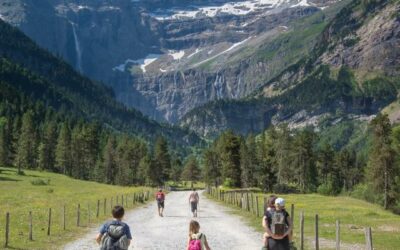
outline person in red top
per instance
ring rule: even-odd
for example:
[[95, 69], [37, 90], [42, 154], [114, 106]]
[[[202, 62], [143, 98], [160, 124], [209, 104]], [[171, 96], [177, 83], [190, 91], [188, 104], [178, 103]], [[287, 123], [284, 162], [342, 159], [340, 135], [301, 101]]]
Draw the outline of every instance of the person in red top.
[[158, 213], [160, 217], [163, 217], [164, 203], [165, 199], [165, 195], [162, 190], [161, 188], [156, 194], [156, 198], [158, 209]]

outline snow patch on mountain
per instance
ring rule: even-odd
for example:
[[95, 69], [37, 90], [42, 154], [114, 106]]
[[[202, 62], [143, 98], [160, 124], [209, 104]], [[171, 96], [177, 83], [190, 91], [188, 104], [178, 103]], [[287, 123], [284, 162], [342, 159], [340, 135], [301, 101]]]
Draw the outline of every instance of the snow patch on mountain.
[[159, 20], [184, 19], [190, 18], [205, 17], [214, 17], [221, 14], [242, 15], [246, 15], [252, 12], [265, 10], [274, 8], [283, 7], [291, 7], [310, 6], [307, 0], [298, 0], [294, 1], [288, 0], [248, 0], [250, 1], [232, 2], [228, 2], [222, 5], [203, 6], [195, 5], [188, 6], [187, 8], [181, 8], [177, 7], [165, 10], [166, 9], [160, 9], [150, 14], [155, 18]]
[[195, 67], [196, 67], [204, 63], [214, 59], [226, 53], [243, 44], [253, 37], [249, 37], [242, 41], [235, 43], [232, 45], [227, 49], [207, 59], [193, 65]]
[[128, 59], [124, 63], [113, 68], [113, 71], [118, 71], [116, 70], [123, 72], [127, 69], [125, 68], [130, 64], [138, 65], [144, 74], [145, 72], [146, 74], [146, 67], [153, 63], [154, 62], [158, 59], [159, 59], [161, 55], [159, 54], [149, 54], [144, 58], [136, 60]]
[[185, 51], [183, 50], [177, 51], [171, 50], [167, 51], [170, 53], [168, 55], [172, 56], [174, 60], [179, 60], [184, 57], [185, 53]]

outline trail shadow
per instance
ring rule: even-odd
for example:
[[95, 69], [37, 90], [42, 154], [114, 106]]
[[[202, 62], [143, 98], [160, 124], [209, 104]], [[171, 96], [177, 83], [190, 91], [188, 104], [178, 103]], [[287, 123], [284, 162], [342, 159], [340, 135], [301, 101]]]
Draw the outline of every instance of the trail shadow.
[[23, 176], [32, 177], [38, 178], [39, 177], [44, 178], [44, 177], [32, 174], [26, 174]]
[[205, 219], [212, 218], [222, 218], [218, 216], [199, 216], [195, 218], [207, 218]]
[[0, 181], [10, 181], [17, 182], [22, 180], [12, 179], [14, 178], [4, 177], [0, 176]]

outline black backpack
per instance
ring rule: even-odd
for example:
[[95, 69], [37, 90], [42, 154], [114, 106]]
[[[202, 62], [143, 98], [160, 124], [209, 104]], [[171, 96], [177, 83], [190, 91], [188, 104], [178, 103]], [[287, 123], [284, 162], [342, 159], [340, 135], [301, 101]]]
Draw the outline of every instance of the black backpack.
[[128, 249], [129, 245], [129, 241], [125, 233], [124, 232], [124, 225], [118, 224], [110, 224], [107, 231], [103, 236], [101, 240], [101, 245], [100, 250], [124, 250]]

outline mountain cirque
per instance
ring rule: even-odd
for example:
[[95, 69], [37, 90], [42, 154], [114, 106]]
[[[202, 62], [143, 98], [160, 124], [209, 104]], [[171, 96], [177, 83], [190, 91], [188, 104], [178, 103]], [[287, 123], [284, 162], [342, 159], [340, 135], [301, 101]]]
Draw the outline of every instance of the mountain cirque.
[[191, 1], [187, 0], [163, 1], [102, 1], [86, 0], [82, 1], [70, 0], [35, 1], [23, 0], [0, 0], [0, 17], [20, 28], [42, 46], [57, 54], [62, 56], [78, 70], [95, 79], [106, 83], [114, 88], [117, 98], [129, 106], [137, 108], [156, 120], [176, 123], [188, 112], [194, 108], [211, 101], [227, 98], [241, 98], [251, 93], [277, 74], [292, 61], [282, 60], [281, 56], [275, 58], [259, 59], [254, 54], [270, 40], [288, 31], [297, 20], [313, 14], [335, 3], [336, 1], [307, 0], [208, 1]]

